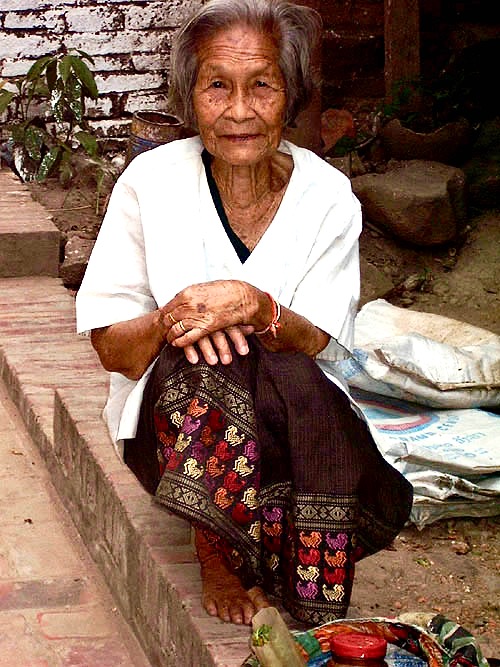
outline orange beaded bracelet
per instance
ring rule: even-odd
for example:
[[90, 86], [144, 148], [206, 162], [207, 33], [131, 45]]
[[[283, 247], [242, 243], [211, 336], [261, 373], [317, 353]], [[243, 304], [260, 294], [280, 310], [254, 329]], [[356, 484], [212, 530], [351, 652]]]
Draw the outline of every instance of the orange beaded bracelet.
[[281, 312], [281, 308], [280, 303], [275, 300], [269, 292], [265, 292], [271, 303], [272, 311], [272, 315], [271, 320], [268, 326], [263, 330], [253, 332], [257, 335], [262, 335], [270, 331], [272, 335], [275, 339], [276, 338], [281, 327], [280, 321]]

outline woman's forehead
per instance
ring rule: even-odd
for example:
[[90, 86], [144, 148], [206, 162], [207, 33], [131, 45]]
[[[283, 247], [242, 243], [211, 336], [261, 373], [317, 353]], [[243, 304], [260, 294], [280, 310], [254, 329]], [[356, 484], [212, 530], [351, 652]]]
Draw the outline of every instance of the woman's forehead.
[[220, 30], [200, 43], [197, 51], [200, 65], [209, 62], [222, 62], [227, 59], [245, 60], [245, 59], [266, 61], [270, 64], [277, 64], [279, 59], [279, 51], [275, 41], [271, 35], [254, 27], [242, 24], [238, 24]]

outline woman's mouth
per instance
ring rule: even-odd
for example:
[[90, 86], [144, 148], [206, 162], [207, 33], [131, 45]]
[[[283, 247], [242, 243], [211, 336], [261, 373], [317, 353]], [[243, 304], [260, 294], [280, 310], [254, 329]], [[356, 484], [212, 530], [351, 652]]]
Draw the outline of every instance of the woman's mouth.
[[223, 135], [223, 138], [229, 141], [236, 143], [243, 143], [251, 141], [258, 138], [259, 134], [232, 134], [230, 135]]

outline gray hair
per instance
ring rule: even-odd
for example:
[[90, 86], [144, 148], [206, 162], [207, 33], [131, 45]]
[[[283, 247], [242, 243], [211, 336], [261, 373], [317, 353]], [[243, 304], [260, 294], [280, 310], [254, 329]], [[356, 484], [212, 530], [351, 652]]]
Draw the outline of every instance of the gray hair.
[[186, 126], [196, 128], [197, 124], [192, 102], [193, 92], [198, 73], [198, 61], [197, 50], [201, 41], [211, 37], [221, 30], [237, 24], [245, 24], [270, 36], [275, 40], [279, 51], [279, 65], [285, 81], [287, 106], [284, 125], [292, 124], [300, 111], [307, 107], [311, 99], [315, 83], [311, 65], [312, 51], [320, 36], [322, 27], [321, 18], [315, 10], [286, 0], [210, 0], [203, 5], [181, 27], [175, 38], [171, 54], [171, 78], [169, 96], [171, 109], [182, 118]]

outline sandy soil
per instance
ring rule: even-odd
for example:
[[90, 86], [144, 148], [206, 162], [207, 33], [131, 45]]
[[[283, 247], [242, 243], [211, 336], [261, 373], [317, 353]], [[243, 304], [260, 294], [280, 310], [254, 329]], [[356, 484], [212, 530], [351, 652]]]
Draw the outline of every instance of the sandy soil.
[[[354, 609], [362, 616], [395, 616], [404, 611], [435, 611], [457, 620], [479, 638], [484, 654], [489, 658], [500, 657], [500, 542], [498, 529], [500, 521], [499, 517], [486, 519], [459, 519], [438, 522], [419, 531], [413, 526], [405, 529], [390, 548], [359, 564], [352, 602]], [[444, 248], [423, 250], [404, 246], [381, 231], [366, 224], [360, 242], [363, 281], [362, 302], [383, 296], [396, 305], [445, 315], [483, 327], [500, 334], [500, 272], [498, 268], [498, 250], [500, 243], [500, 211], [489, 211], [472, 216], [459, 244]], [[69, 190], [62, 190], [55, 181], [31, 186], [33, 195], [52, 213], [56, 225], [65, 233], [76, 232], [89, 238], [96, 237], [107, 193], [102, 197], [101, 210], [96, 214], [96, 199], [92, 182], [84, 177]]]

